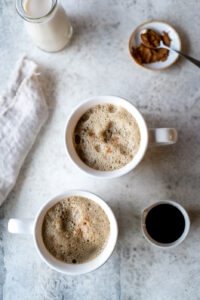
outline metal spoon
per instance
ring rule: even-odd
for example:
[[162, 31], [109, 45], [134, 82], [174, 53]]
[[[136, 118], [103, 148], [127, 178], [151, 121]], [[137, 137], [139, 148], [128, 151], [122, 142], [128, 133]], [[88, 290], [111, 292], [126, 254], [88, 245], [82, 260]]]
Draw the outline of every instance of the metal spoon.
[[[164, 48], [170, 50], [168, 51], [172, 51], [175, 52], [184, 57], [194, 64], [198, 67], [200, 68], [200, 61], [183, 53], [179, 51], [169, 47], [164, 44], [162, 40], [160, 42], [160, 46], [156, 47], [149, 47], [147, 48], [155, 49]], [[140, 36], [141, 41], [142, 41], [141, 36], [143, 34], [148, 33], [146, 32], [150, 29], [143, 29], [142, 31], [141, 29]], [[147, 47], [146, 44], [145, 46]]]

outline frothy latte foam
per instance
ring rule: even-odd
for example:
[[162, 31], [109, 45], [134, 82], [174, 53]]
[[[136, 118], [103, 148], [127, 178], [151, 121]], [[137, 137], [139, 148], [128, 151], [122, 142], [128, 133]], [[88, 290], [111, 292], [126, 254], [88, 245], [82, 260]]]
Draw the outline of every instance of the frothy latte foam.
[[42, 229], [42, 234], [44, 243], [49, 252], [56, 258], [64, 262], [72, 264], [79, 263], [83, 263], [92, 260], [100, 254], [106, 245], [110, 231], [110, 223], [107, 216], [102, 208], [94, 201], [80, 196], [70, 196], [60, 201], [51, 208], [49, 209], [44, 218]]
[[79, 120], [74, 131], [73, 140], [74, 146], [78, 155], [84, 163], [86, 163], [91, 168], [103, 171], [110, 171], [120, 169], [131, 161], [138, 151], [140, 144], [140, 132], [139, 127], [134, 117], [127, 110], [120, 106], [116, 106], [108, 103], [94, 106], [85, 113], [83, 115]]

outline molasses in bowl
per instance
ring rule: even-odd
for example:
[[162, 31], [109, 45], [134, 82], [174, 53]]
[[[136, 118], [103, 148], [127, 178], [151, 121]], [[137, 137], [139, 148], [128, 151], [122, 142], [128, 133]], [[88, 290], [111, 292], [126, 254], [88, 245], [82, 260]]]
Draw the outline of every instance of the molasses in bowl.
[[[167, 68], [176, 62], [179, 56], [178, 54], [172, 51], [167, 51], [169, 50], [163, 48], [161, 49], [151, 49], [151, 47], [144, 47], [147, 46], [144, 41], [141, 37], [145, 29], [147, 29], [147, 31], [150, 36], [151, 41], [159, 40], [159, 39], [163, 41], [163, 44], [176, 50], [181, 51], [181, 41], [179, 35], [175, 29], [170, 25], [164, 22], [160, 21], [150, 21], [142, 24], [137, 27], [132, 33], [129, 40], [129, 52], [132, 59], [140, 66], [146, 69], [153, 70], [162, 70]], [[153, 43], [153, 47], [158, 47], [158, 43]]]

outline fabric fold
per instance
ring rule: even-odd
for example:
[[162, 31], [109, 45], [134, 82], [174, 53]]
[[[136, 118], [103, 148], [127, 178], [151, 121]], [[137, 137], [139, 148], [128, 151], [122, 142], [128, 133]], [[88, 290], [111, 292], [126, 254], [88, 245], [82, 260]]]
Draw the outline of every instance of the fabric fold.
[[42, 91], [40, 86], [37, 65], [32, 61], [26, 58], [22, 58], [17, 64], [15, 71], [14, 71], [11, 85], [7, 92], [0, 98], [0, 205], [2, 204], [13, 187], [23, 163], [35, 140], [38, 133], [48, 117], [48, 108]]

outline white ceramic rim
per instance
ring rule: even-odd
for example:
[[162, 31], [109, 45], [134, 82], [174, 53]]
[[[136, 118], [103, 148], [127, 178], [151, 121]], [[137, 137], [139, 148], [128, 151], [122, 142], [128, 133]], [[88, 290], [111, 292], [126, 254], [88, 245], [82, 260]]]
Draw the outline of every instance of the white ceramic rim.
[[[149, 137], [148, 133], [148, 129], [145, 121], [141, 113], [137, 110], [133, 104], [123, 98], [116, 96], [94, 96], [82, 102], [82, 103], [75, 107], [68, 119], [65, 132], [65, 144], [68, 156], [73, 163], [82, 171], [88, 175], [95, 177], [109, 179], [116, 178], [125, 175], [131, 171], [140, 163], [144, 156], [147, 150]], [[141, 137], [140, 146], [138, 151], [132, 161], [123, 167], [117, 170], [111, 171], [101, 171], [93, 169], [88, 166], [80, 159], [75, 150], [73, 145], [72, 136], [75, 127], [78, 121], [83, 114], [89, 109], [94, 106], [103, 103], [110, 103], [114, 105], [123, 107], [131, 113], [136, 120], [140, 130]]]
[[[190, 227], [190, 219], [188, 214], [186, 210], [185, 210], [183, 206], [176, 202], [171, 200], [164, 200], [155, 203], [148, 207], [143, 210], [142, 215], [142, 228], [143, 234], [146, 240], [151, 244], [157, 247], [162, 248], [173, 248], [183, 242], [183, 241], [186, 237], [188, 234]], [[148, 214], [151, 209], [156, 206], [161, 204], [170, 204], [174, 206], [179, 209], [183, 216], [185, 220], [185, 229], [181, 236], [175, 241], [171, 243], [160, 243], [153, 239], [149, 234], [146, 228], [145, 221]]]
[[[35, 219], [33, 229], [33, 233], [34, 243], [38, 253], [42, 260], [51, 268], [59, 272], [70, 275], [78, 275], [83, 274], [94, 271], [103, 265], [109, 258], [112, 254], [115, 248], [118, 236], [118, 227], [116, 219], [110, 207], [98, 196], [87, 191], [79, 190], [69, 190], [65, 192], [54, 197], [50, 200], [45, 203], [40, 209]], [[97, 257], [92, 260], [85, 263], [79, 264], [68, 264], [61, 261], [52, 256], [45, 246], [43, 242], [41, 229], [42, 229], [43, 220], [44, 216], [48, 209], [54, 205], [59, 201], [64, 198], [71, 196], [80, 196], [85, 197], [94, 201], [99, 204], [106, 214], [110, 222], [110, 234], [106, 245], [104, 249]]]

